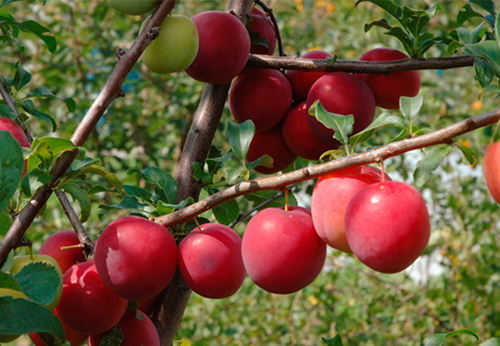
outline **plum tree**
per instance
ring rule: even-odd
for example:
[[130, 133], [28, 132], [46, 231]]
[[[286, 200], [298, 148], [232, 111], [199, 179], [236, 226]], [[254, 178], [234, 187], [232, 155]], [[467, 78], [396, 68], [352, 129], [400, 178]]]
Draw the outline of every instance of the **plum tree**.
[[178, 256], [179, 260], [179, 269], [182, 276], [191, 289], [202, 296], [215, 299], [222, 298], [226, 298], [234, 294], [241, 286], [246, 274], [241, 253], [241, 239], [237, 233], [227, 226], [216, 224], [208, 223], [202, 225], [198, 228], [193, 229], [180, 243]]
[[177, 246], [171, 233], [164, 227], [150, 220], [136, 216], [125, 216], [110, 223], [100, 235], [95, 248], [95, 264], [100, 277], [107, 286], [115, 292], [129, 300], [142, 300], [150, 298], [161, 292], [171, 280], [175, 272], [177, 264]]
[[297, 291], [311, 284], [323, 267], [326, 255], [326, 245], [318, 236], [314, 228], [310, 211], [301, 207], [289, 207], [289, 211], [282, 208], [266, 208], [255, 215], [247, 225], [242, 241], [242, 253], [244, 265], [249, 276], [258, 286], [267, 291], [279, 294], [289, 294]]
[[192, 19], [198, 29], [199, 37], [199, 47], [197, 55], [193, 62], [186, 70], [191, 77], [199, 81], [214, 84], [221, 84], [229, 82], [243, 70], [247, 60], [251, 45], [250, 38], [247, 30], [240, 20], [228, 13], [217, 11], [208, 11], [195, 15]]
[[423, 252], [428, 243], [430, 235], [430, 223], [428, 211], [424, 200], [418, 191], [410, 185], [402, 182], [392, 181], [387, 181], [367, 185], [352, 197], [345, 214], [345, 232], [348, 243], [352, 251], [360, 261], [374, 270], [384, 273], [396, 273], [405, 269], [413, 263]]

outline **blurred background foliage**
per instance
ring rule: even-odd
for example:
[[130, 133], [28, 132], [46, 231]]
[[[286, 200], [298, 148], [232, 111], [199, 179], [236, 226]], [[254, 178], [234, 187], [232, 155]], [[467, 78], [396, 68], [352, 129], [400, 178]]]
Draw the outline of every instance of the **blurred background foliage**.
[[[423, 257], [407, 271], [394, 275], [377, 274], [362, 265], [353, 257], [332, 250], [327, 259], [325, 269], [311, 286], [296, 294], [282, 296], [265, 293], [248, 279], [239, 292], [231, 298], [218, 301], [204, 299], [193, 294], [177, 337], [198, 345], [319, 345], [321, 337], [340, 335], [345, 345], [418, 345], [428, 335], [464, 328], [474, 331], [483, 340], [493, 336], [500, 337], [500, 264], [499, 207], [488, 194], [482, 176], [482, 156], [493, 129], [485, 128], [460, 137], [457, 142], [476, 150], [476, 164], [469, 165], [457, 149], [451, 153], [420, 190], [426, 199], [432, 220], [432, 238]], [[128, 49], [136, 37], [143, 18], [126, 16], [109, 9], [104, 0], [50, 0], [44, 5], [40, 2], [14, 2], [7, 7], [17, 19], [32, 19], [49, 27], [59, 43], [56, 52], [52, 55], [40, 40], [28, 34], [21, 34], [22, 49], [11, 43], [3, 45], [0, 74], [13, 78], [18, 60], [34, 76], [26, 91], [43, 85], [59, 97], [72, 97], [76, 102], [76, 111], [70, 114], [64, 104], [51, 100], [35, 100], [37, 108], [55, 118], [58, 129], [52, 133], [49, 126], [37, 118], [29, 117], [26, 123], [35, 137], [50, 136], [69, 138], [90, 105], [99, 93], [114, 66], [116, 48]], [[88, 155], [128, 184], [147, 188], [145, 181], [137, 174], [127, 174], [131, 170], [157, 166], [175, 176], [177, 160], [204, 85], [183, 74], [161, 75], [152, 74], [139, 62], [123, 85], [126, 95], [114, 102], [85, 146]], [[338, 55], [339, 59], [357, 59], [364, 52], [379, 45], [402, 49], [401, 45], [377, 27], [365, 34], [363, 27], [365, 23], [387, 17], [380, 8], [368, 3], [355, 4], [354, 0], [274, 0], [268, 2], [278, 19], [287, 55], [300, 55], [311, 49], [323, 49]], [[418, 126], [437, 129], [474, 115], [494, 109], [499, 104], [492, 94], [483, 94], [471, 68], [442, 71], [422, 71], [424, 105], [420, 113]], [[72, 227], [53, 196], [27, 233], [37, 248], [51, 233]], [[128, 210], [102, 209], [99, 205], [119, 203], [120, 195], [97, 191], [92, 197], [92, 214], [85, 226], [95, 240], [108, 222], [125, 214]], [[412, 183], [416, 163], [426, 154], [424, 149], [386, 160], [386, 170], [393, 179]], [[441, 1], [442, 10], [431, 23], [430, 30], [437, 35], [455, 30], [457, 13], [468, 3], [464, 0]], [[226, 2], [197, 0], [179, 0], [174, 12], [191, 16], [206, 10], [224, 10]], [[357, 151], [382, 145], [395, 136], [391, 129], [382, 129]], [[231, 115], [227, 107], [213, 145], [223, 150], [228, 149], [224, 128]], [[313, 183], [305, 182], [296, 190], [297, 200], [307, 207]], [[399, 4], [426, 10], [433, 1], [394, 1]], [[465, 336], [447, 340], [448, 345], [473, 345], [475, 339]], [[447, 56], [446, 46], [434, 46], [425, 57]], [[239, 198], [240, 213], [252, 208], [252, 202], [245, 198]], [[89, 183], [111, 189], [107, 181], [92, 177]], [[473, 20], [464, 24], [470, 30], [480, 23]], [[235, 228], [242, 233], [246, 222], [242, 222]], [[30, 344], [26, 339], [18, 339], [17, 345]]]

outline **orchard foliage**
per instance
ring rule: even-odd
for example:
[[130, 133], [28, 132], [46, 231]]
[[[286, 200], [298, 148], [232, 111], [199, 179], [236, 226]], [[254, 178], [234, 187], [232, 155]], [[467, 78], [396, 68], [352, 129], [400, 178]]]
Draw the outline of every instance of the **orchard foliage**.
[[[310, 0], [255, 2], [274, 17], [241, 16], [253, 28], [277, 22], [279, 33], [274, 56], [250, 55], [274, 50], [274, 32], [259, 39], [252, 28], [248, 36], [234, 11], [248, 0], [231, 0], [227, 8], [218, 1], [147, 1], [147, 8], [123, 8], [120, 1], [91, 0], [87, 1], [4, 0], [0, 2], [1, 57], [0, 66], [0, 117], [16, 122], [17, 130], [0, 131], [0, 264], [0, 342], [8, 342], [20, 334], [37, 333], [47, 344], [60, 345], [67, 339], [78, 343], [96, 330], [89, 317], [100, 314], [113, 327], [123, 316], [123, 322], [106, 335], [92, 336], [90, 344], [118, 345], [125, 338], [134, 338], [127, 325], [150, 334], [154, 322], [162, 344], [201, 345], [421, 345], [500, 345], [499, 210], [498, 136], [500, 80], [500, 17], [494, 0], [425, 1], [381, 0], [338, 1]], [[381, 274], [360, 263], [364, 242], [358, 239], [354, 249], [349, 246], [343, 217], [335, 218], [335, 231], [324, 227], [306, 241], [321, 249], [320, 262], [314, 255], [309, 275], [291, 292], [279, 285], [296, 277], [273, 258], [288, 250], [261, 234], [270, 213], [278, 220], [283, 217], [281, 208], [296, 210], [316, 204], [313, 194], [316, 178], [342, 177], [341, 167], [356, 175], [358, 165], [377, 162], [390, 179], [422, 196], [428, 210], [421, 231], [429, 241], [415, 265], [395, 275]], [[119, 297], [97, 278], [109, 269], [106, 256], [119, 244], [114, 237], [96, 248], [96, 266], [92, 264], [94, 242], [112, 221], [130, 218], [158, 226], [139, 215], [165, 225], [179, 245], [183, 239], [202, 239], [216, 249], [214, 239], [230, 236], [233, 252], [225, 257], [220, 249], [217, 276], [198, 271], [191, 276], [193, 294], [187, 305], [190, 290], [177, 273], [160, 301], [155, 286], [153, 298], [136, 287], [127, 299]], [[141, 27], [154, 7], [159, 6], [150, 20], [156, 20], [172, 6], [174, 14], [191, 18], [201, 31], [186, 50], [207, 54], [184, 72], [153, 74], [142, 60], [127, 62], [138, 49], [134, 42], [150, 42], [155, 29]], [[308, 98], [298, 81], [313, 69], [315, 78], [342, 80], [358, 85], [363, 78], [384, 84], [383, 74], [414, 76], [418, 69], [420, 93], [407, 95], [385, 107], [366, 96], [361, 101], [350, 95], [340, 97], [354, 101], [347, 110]], [[59, 268], [35, 261], [15, 270], [19, 255], [37, 253], [44, 241], [58, 231], [74, 228], [86, 256], [61, 260], [82, 262], [62, 276]], [[212, 63], [213, 48], [226, 44], [203, 45], [202, 38], [210, 33], [202, 12], [230, 19], [219, 30], [233, 33], [232, 48], [241, 45], [246, 52], [235, 61]], [[71, 277], [89, 276], [105, 295], [97, 298], [109, 303], [115, 298], [118, 308], [103, 316], [97, 307], [82, 302], [75, 316], [73, 302], [84, 287], [78, 285], [61, 297], [61, 287], [74, 284]], [[131, 273], [153, 283], [156, 277], [141, 276], [140, 255], [148, 252], [148, 240], [128, 234], [128, 269], [107, 280], [132, 281]], [[320, 146], [299, 152], [286, 142], [310, 122], [328, 134]], [[400, 51], [406, 60], [373, 63], [362, 54], [381, 47]], [[184, 244], [181, 271], [203, 268], [202, 252]], [[302, 125], [267, 134], [290, 116], [292, 94], [297, 107], [300, 94]], [[268, 67], [269, 80], [292, 86], [258, 85], [252, 69], [240, 71], [246, 67]], [[375, 218], [383, 211], [374, 211], [373, 221], [359, 215], [356, 222], [390, 228]], [[309, 247], [293, 260], [294, 269], [306, 267]], [[279, 222], [271, 231], [284, 234], [298, 223]], [[239, 267], [237, 278], [219, 277], [229, 264]], [[243, 238], [243, 257], [248, 275], [242, 283], [239, 237]], [[58, 318], [72, 319], [72, 328], [86, 325], [85, 333], [70, 331]], [[213, 130], [213, 136], [203, 149], [196, 138]], [[133, 312], [147, 304], [152, 315], [135, 318]], [[296, 217], [310, 230], [311, 216], [305, 211]], [[272, 126], [266, 119], [252, 119], [254, 111], [274, 117]], [[182, 324], [161, 326], [169, 313]], [[23, 235], [11, 251], [12, 230]], [[205, 111], [212, 119], [200, 126], [199, 117]], [[169, 256], [175, 257], [177, 249], [169, 237]], [[357, 108], [363, 108], [365, 123], [359, 125]], [[51, 303], [61, 298], [63, 302], [53, 313]], [[358, 184], [379, 188], [379, 180]], [[403, 215], [408, 207], [403, 200], [397, 209]], [[330, 245], [321, 271], [325, 245], [321, 238]], [[217, 83], [234, 82], [207, 86], [196, 79]], [[332, 216], [332, 212], [318, 209], [315, 213]], [[47, 245], [40, 253], [57, 251]], [[389, 251], [388, 257], [396, 252], [397, 243]], [[267, 150], [282, 147], [275, 155]], [[207, 281], [211, 287], [194, 286]], [[320, 50], [321, 56], [306, 53]]]

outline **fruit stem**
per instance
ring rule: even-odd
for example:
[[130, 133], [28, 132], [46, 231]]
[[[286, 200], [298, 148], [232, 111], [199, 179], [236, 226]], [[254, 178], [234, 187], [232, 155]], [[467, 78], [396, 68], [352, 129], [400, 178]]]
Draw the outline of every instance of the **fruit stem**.
[[199, 231], [202, 232], [202, 230], [200, 225], [196, 217], [193, 219]]
[[62, 246], [60, 247], [61, 251], [63, 251], [73, 249], [82, 249], [84, 246], [81, 244], [77, 244], [73, 245], [67, 246]]
[[289, 191], [288, 187], [285, 187], [284, 189], [285, 203], [284, 210], [287, 211], [288, 211], [289, 207], [288, 209], [289, 203]]
[[380, 166], [382, 176], [381, 181], [384, 182], [385, 182], [385, 174], [384, 163], [385, 162], [381, 161], [377, 164]]

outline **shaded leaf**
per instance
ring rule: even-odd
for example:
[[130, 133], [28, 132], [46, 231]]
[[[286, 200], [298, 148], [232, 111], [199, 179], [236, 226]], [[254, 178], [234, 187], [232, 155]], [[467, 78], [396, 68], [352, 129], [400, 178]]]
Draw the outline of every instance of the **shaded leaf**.
[[14, 88], [18, 91], [20, 90], [27, 84], [31, 81], [31, 74], [22, 67], [21, 63], [18, 63], [17, 66], [16, 73], [14, 79]]
[[361, 3], [364, 2], [370, 2], [377, 5], [393, 16], [395, 18], [399, 20], [402, 12], [401, 8], [395, 5], [392, 1], [382, 0], [358, 0], [355, 5], [356, 6]]
[[7, 204], [15, 193], [19, 185], [24, 167], [24, 160], [20, 144], [8, 131], [0, 130], [0, 146], [2, 149], [0, 152], [0, 212], [4, 210]]
[[343, 346], [342, 340], [340, 336], [341, 335], [337, 335], [333, 338], [326, 338], [322, 337], [322, 343], [328, 346]]
[[[6, 260], [0, 269], [1, 272], [7, 272], [11, 269], [13, 262], [14, 256], [14, 252], [13, 250], [9, 252], [9, 253]], [[4, 223], [6, 217], [8, 217], [5, 213], [1, 213], [3, 214], [0, 214], [0, 222], [3, 223]], [[2, 287], [1, 284], [0, 287]]]
[[141, 171], [137, 170], [130, 170], [128, 174], [138, 173], [145, 179], [146, 183], [154, 185], [155, 192], [164, 202], [169, 203], [177, 203], [177, 185], [175, 180], [170, 173], [167, 172], [155, 167], [149, 167]]
[[226, 133], [228, 142], [232, 150], [235, 154], [241, 160], [245, 160], [248, 152], [249, 147], [255, 132], [255, 127], [253, 123], [249, 120], [248, 120], [240, 124], [237, 124], [233, 122], [229, 121], [227, 127]]
[[0, 116], [3, 117], [11, 119], [13, 119], [17, 118], [17, 115], [12, 108], [5, 104], [0, 104]]
[[477, 342], [479, 339], [477, 335], [471, 331], [467, 329], [461, 329], [459, 330], [458, 330], [447, 333], [436, 334], [425, 338], [421, 344], [421, 346], [440, 346], [444, 344], [445, 339], [459, 335], [470, 335], [475, 337]]
[[476, 154], [475, 150], [469, 147], [463, 145], [457, 144], [456, 143], [457, 148], [461, 150], [462, 153], [466, 159], [469, 164], [472, 165], [476, 163], [476, 157], [475, 159]]
[[85, 222], [90, 215], [91, 211], [91, 203], [90, 196], [82, 185], [82, 184], [72, 180], [67, 182], [60, 186], [60, 190], [61, 189], [68, 193], [72, 196], [73, 200], [78, 202], [80, 206], [81, 211], [80, 212], [80, 221]]
[[[285, 205], [285, 197], [283, 194], [277, 198], [275, 198], [278, 192], [271, 190], [264, 191], [260, 191], [244, 195], [247, 200], [253, 203], [252, 207], [255, 208], [259, 205], [267, 201], [270, 201], [264, 206], [260, 207], [260, 209], [270, 207], [281, 207]], [[288, 200], [288, 205], [297, 205], [298, 203], [293, 193], [289, 193]]]
[[51, 180], [52, 176], [49, 172], [36, 168], [29, 171], [23, 178], [21, 182], [21, 188], [23, 192], [27, 197], [30, 197], [34, 194], [32, 193], [41, 186], [47, 183]]
[[71, 98], [60, 98], [56, 96], [49, 90], [45, 87], [41, 86], [30, 92], [27, 96], [27, 98], [34, 97], [46, 97], [59, 100], [64, 102], [70, 112], [74, 112], [76, 107], [76, 105], [75, 101]]
[[62, 284], [62, 276], [55, 268], [55, 267], [44, 262], [32, 262], [25, 266], [16, 274], [14, 276], [26, 296], [35, 302], [45, 305], [50, 304], [54, 300], [58, 293], [58, 289]]
[[[11, 289], [17, 291], [22, 291], [22, 290], [19, 284], [12, 274], [5, 273], [3, 267], [2, 266], [2, 271], [0, 271], [0, 288], [4, 288]], [[13, 257], [12, 255], [12, 259], [10, 265], [12, 265]], [[13, 251], [10, 252], [13, 253]]]
[[441, 145], [433, 148], [427, 151], [423, 159], [418, 162], [416, 169], [414, 173], [414, 179], [416, 187], [422, 187], [429, 178], [432, 172], [434, 172], [444, 158], [445, 157], [450, 154], [452, 150], [452, 146], [445, 145]]
[[229, 224], [238, 217], [240, 211], [238, 203], [234, 200], [231, 200], [218, 206], [212, 209], [212, 211], [218, 223], [225, 225]]
[[474, 61], [475, 76], [481, 86], [481, 87], [486, 88], [491, 82], [494, 76], [493, 70], [489, 62], [486, 60], [475, 58]]
[[386, 126], [394, 126], [398, 128], [403, 128], [406, 126], [404, 118], [400, 115], [394, 114], [388, 112], [384, 112], [375, 118], [375, 119], [369, 126], [362, 131], [350, 137], [350, 145], [354, 148], [358, 144], [365, 141], [370, 138], [373, 133], [375, 129]]
[[465, 51], [469, 54], [478, 57], [486, 59], [490, 64], [495, 74], [500, 78], [500, 47], [497, 41], [489, 40], [474, 44], [465, 44]]
[[32, 152], [28, 158], [28, 170], [36, 168], [40, 162], [44, 162], [47, 168], [49, 167], [53, 158], [59, 154], [67, 150], [70, 150], [78, 148], [70, 140], [61, 138], [53, 137], [43, 137], [41, 138], [35, 138], [31, 146]]
[[35, 21], [30, 20], [28, 21], [22, 22], [22, 27], [23, 31], [31, 32], [40, 38], [45, 44], [51, 53], [55, 52], [57, 47], [57, 43], [56, 39], [53, 35], [49, 35], [50, 30], [41, 25]]

